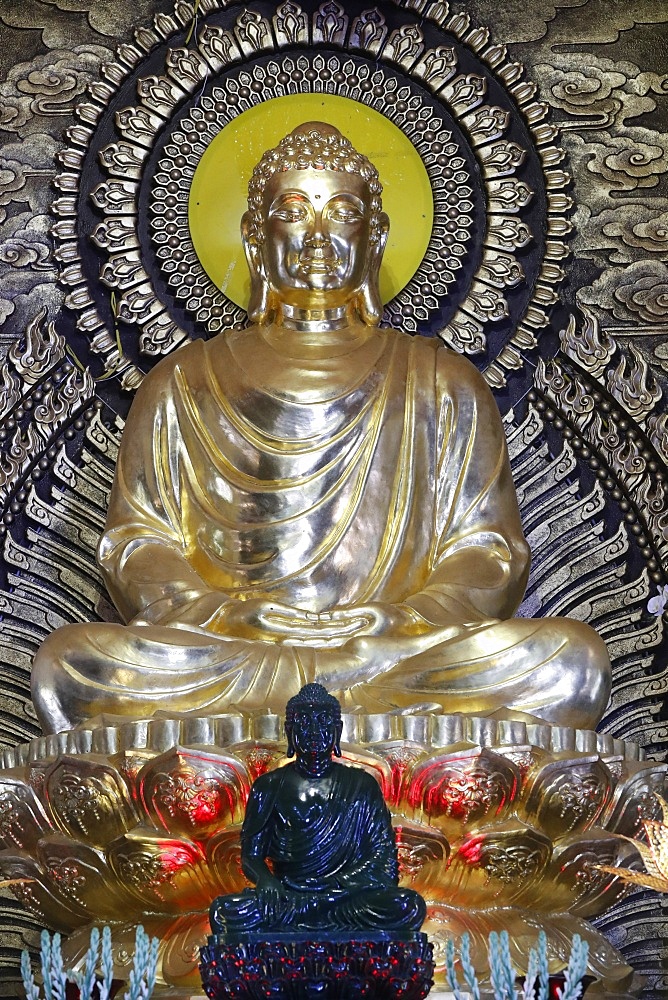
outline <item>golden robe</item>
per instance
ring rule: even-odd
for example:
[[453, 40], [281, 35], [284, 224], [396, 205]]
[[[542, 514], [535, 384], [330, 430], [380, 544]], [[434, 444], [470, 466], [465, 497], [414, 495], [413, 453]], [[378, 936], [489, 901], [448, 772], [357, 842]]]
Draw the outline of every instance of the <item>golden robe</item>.
[[[562, 724], [592, 727], [601, 716], [609, 695], [610, 667], [603, 643], [587, 625], [563, 619], [512, 619], [524, 592], [531, 554], [523, 536], [500, 417], [493, 396], [473, 365], [435, 340], [376, 329], [329, 356], [285, 353], [263, 327], [191, 343], [158, 364], [139, 389], [125, 428], [99, 560], [110, 594], [128, 624], [68, 625], [48, 638], [34, 661], [33, 690], [40, 720], [48, 731], [67, 728], [101, 712], [143, 717], [157, 710], [222, 712], [231, 708], [283, 710], [286, 700], [309, 681], [321, 681], [347, 705], [378, 712], [420, 705], [483, 714], [506, 708]], [[264, 597], [315, 613], [374, 602], [412, 609], [416, 634], [361, 636], [318, 648], [287, 637], [272, 642], [221, 633], [214, 610], [218, 603]]]

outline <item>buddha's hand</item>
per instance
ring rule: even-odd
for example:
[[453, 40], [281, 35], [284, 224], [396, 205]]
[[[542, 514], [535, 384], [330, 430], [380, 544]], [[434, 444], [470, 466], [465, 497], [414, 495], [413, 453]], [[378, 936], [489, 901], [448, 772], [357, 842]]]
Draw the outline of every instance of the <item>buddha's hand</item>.
[[277, 602], [258, 599], [238, 603], [236, 607], [226, 609], [225, 621], [231, 623], [236, 635], [298, 645], [317, 647], [338, 647], [357, 637], [392, 635], [397, 637], [420, 635], [430, 628], [422, 618], [408, 606], [385, 604], [378, 602], [354, 606], [333, 608], [329, 611], [313, 612], [295, 608]]
[[[204, 593], [189, 593], [178, 600], [171, 598], [156, 601], [132, 620], [132, 625], [158, 625], [162, 626], [201, 629], [216, 634], [247, 639], [280, 642], [287, 637], [302, 635], [320, 634], [320, 616], [270, 599], [257, 598], [242, 600], [220, 592], [211, 591]], [[325, 628], [331, 633], [331, 621]]]
[[259, 906], [261, 910], [265, 920], [271, 921], [278, 916], [282, 900], [286, 898], [287, 894], [285, 889], [280, 881], [268, 871], [260, 876], [256, 884], [256, 892]]
[[357, 636], [406, 635], [420, 634], [426, 628], [418, 615], [406, 606], [375, 603], [333, 609], [329, 611], [315, 612], [293, 607], [272, 599], [263, 598], [237, 599], [216, 591], [203, 594], [195, 594], [175, 607], [159, 601], [135, 619], [132, 624], [159, 624], [164, 626], [200, 628], [215, 634], [241, 639], [280, 643], [291, 643], [314, 646], [338, 646]]
[[369, 634], [363, 631], [371, 625], [371, 614], [357, 613], [354, 609], [319, 613], [292, 607], [278, 601], [259, 598], [244, 600], [231, 600], [221, 609], [209, 627], [211, 631], [240, 638], [318, 646], [343, 643], [357, 634]]
[[341, 625], [345, 623], [354, 624], [354, 636], [400, 636], [419, 635], [429, 630], [430, 626], [412, 609], [408, 605], [370, 602], [362, 605], [334, 609], [331, 613], [332, 621]]

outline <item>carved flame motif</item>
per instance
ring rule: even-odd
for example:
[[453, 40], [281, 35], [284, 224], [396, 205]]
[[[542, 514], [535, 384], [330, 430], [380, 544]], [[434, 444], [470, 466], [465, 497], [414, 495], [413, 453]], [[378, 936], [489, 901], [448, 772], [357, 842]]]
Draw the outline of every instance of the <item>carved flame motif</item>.
[[631, 343], [629, 349], [631, 360], [623, 356], [614, 372], [608, 372], [607, 380], [608, 388], [611, 393], [635, 419], [641, 419], [647, 415], [661, 398], [663, 392], [650, 374], [649, 366], [638, 349]]
[[330, 43], [340, 41], [346, 30], [348, 23], [348, 18], [343, 7], [334, 0], [330, 0], [321, 5], [315, 17], [314, 26], [314, 38]]
[[593, 376], [598, 379], [604, 372], [610, 360], [617, 349], [613, 340], [601, 329], [598, 320], [592, 312], [583, 306], [584, 321], [579, 328], [574, 315], [570, 317], [567, 327], [560, 332], [561, 347], [565, 354], [573, 359]]
[[294, 44], [308, 40], [307, 27], [307, 18], [301, 8], [290, 0], [279, 6], [273, 19], [278, 35], [282, 34], [288, 43]]
[[23, 337], [15, 342], [8, 352], [8, 358], [14, 365], [17, 372], [28, 385], [35, 385], [65, 354], [65, 340], [57, 331], [51, 321], [44, 330], [43, 323], [48, 312], [44, 307], [27, 326]]

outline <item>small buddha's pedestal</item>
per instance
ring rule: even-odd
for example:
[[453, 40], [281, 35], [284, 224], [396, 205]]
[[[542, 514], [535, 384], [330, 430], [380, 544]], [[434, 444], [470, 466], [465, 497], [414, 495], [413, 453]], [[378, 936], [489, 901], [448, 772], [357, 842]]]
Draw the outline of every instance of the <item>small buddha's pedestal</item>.
[[314, 932], [246, 935], [242, 936], [223, 935], [209, 936], [207, 945], [201, 949], [200, 971], [205, 992], [211, 1000], [299, 1000], [396, 1000], [423, 1000], [433, 984], [433, 949], [424, 933], [402, 935], [380, 932], [345, 931], [340, 933], [327, 933], [320, 939]]

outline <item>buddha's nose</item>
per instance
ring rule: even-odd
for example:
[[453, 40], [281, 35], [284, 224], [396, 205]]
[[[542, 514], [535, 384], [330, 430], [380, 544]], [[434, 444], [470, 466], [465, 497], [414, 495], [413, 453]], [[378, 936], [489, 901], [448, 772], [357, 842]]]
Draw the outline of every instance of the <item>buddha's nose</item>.
[[332, 250], [332, 244], [330, 239], [318, 229], [307, 236], [304, 241], [304, 246], [312, 250], [321, 251]]

